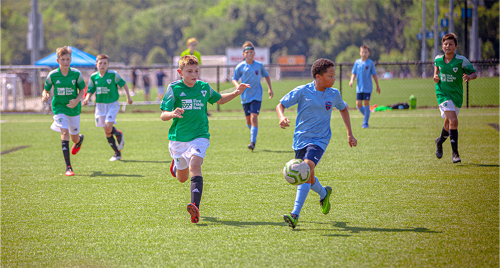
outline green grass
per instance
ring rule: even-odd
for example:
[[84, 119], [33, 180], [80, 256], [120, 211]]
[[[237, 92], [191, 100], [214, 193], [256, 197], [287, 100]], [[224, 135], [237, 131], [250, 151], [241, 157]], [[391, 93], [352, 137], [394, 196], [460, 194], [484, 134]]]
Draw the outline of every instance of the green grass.
[[[1, 151], [24, 145], [32, 146], [1, 156], [1, 267], [283, 267], [499, 267], [499, 131], [487, 124], [499, 124], [499, 109], [461, 109], [459, 119], [461, 164], [452, 164], [450, 144], [446, 141], [444, 159], [436, 160], [434, 139], [440, 132], [442, 121], [437, 110], [420, 109], [376, 113], [371, 116], [370, 129], [361, 129], [362, 118], [358, 111], [351, 110], [354, 136], [358, 139], [358, 148], [348, 147], [343, 122], [335, 110], [332, 121], [332, 140], [316, 170], [322, 184], [332, 186], [332, 208], [329, 215], [322, 215], [317, 194], [311, 191], [302, 211], [298, 226], [293, 232], [281, 217], [292, 210], [296, 188], [286, 183], [282, 176], [282, 166], [294, 156], [291, 146], [293, 129], [281, 130], [274, 112], [262, 112], [259, 118], [259, 136], [256, 150], [252, 153], [247, 150], [249, 135], [241, 111], [214, 113], [210, 118], [211, 144], [203, 165], [205, 186], [201, 206], [201, 218], [198, 224], [191, 223], [185, 208], [190, 199], [189, 183], [182, 184], [168, 174], [170, 159], [166, 134], [171, 122], [161, 122], [158, 114], [119, 113], [117, 127], [124, 131], [126, 143], [121, 162], [109, 162], [112, 153], [101, 128], [94, 127], [93, 114], [82, 114], [81, 132], [86, 136], [81, 152], [71, 158], [76, 177], [65, 177], [59, 135], [49, 129], [52, 119], [50, 115], [1, 115]], [[286, 113], [295, 122], [293, 110]]]

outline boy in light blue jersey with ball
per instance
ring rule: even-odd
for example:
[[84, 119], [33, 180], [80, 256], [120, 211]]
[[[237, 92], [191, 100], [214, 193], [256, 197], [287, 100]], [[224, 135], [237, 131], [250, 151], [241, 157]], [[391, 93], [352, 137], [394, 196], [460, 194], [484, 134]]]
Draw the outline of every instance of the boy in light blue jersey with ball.
[[284, 219], [290, 227], [295, 228], [298, 222], [300, 212], [310, 190], [311, 189], [319, 194], [321, 210], [323, 214], [328, 214], [330, 209], [330, 204], [329, 200], [332, 190], [329, 186], [323, 187], [315, 175], [314, 169], [319, 162], [331, 139], [331, 131], [330, 124], [332, 108], [334, 107], [339, 110], [345, 125], [347, 132], [348, 143], [351, 147], [357, 145], [357, 141], [352, 134], [349, 113], [346, 105], [337, 89], [331, 88], [335, 81], [335, 65], [331, 60], [325, 59], [318, 59], [314, 63], [311, 69], [311, 73], [315, 80], [308, 84], [297, 87], [285, 95], [280, 101], [276, 108], [279, 119], [280, 127], [284, 129], [289, 126], [290, 121], [284, 114], [284, 109], [297, 104], [297, 115], [292, 147], [295, 151], [295, 158], [304, 160], [310, 168], [310, 175], [307, 182], [298, 186], [297, 191], [294, 208], [290, 215], [285, 214]]
[[[362, 128], [368, 128], [369, 126], [368, 122], [370, 115], [370, 102], [372, 90], [373, 90], [372, 77], [376, 84], [376, 90], [379, 95], [380, 93], [380, 89], [376, 72], [375, 66], [372, 60], [368, 59], [370, 54], [370, 50], [368, 46], [364, 45], [360, 47], [360, 53], [361, 59], [356, 60], [353, 67], [352, 72], [351, 79], [348, 86], [352, 87], [355, 78], [357, 80], [356, 93], [356, 104], [357, 108], [361, 113], [364, 117]], [[363, 100], [364, 102], [364, 107], [363, 104]]]
[[243, 45], [243, 55], [246, 59], [235, 67], [232, 83], [237, 89], [239, 86], [238, 80], [241, 78], [242, 83], [249, 85], [249, 89], [246, 89], [241, 95], [241, 102], [245, 113], [247, 126], [250, 130], [251, 135], [248, 149], [254, 150], [258, 132], [258, 116], [260, 111], [262, 99], [263, 91], [261, 83], [261, 77], [265, 78], [268, 88], [269, 99], [271, 99], [274, 94], [272, 90], [270, 78], [268, 73], [262, 63], [254, 60], [255, 54], [254, 46], [252, 42], [246, 41]]

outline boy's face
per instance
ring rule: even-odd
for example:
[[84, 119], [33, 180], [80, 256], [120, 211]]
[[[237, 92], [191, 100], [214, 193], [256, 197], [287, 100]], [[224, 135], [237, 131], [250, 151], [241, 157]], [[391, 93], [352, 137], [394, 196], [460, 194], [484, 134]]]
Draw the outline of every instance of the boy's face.
[[253, 61], [255, 55], [255, 51], [253, 50], [246, 50], [243, 52], [243, 56], [244, 56], [246, 60]]
[[370, 54], [369, 50], [367, 49], [360, 49], [360, 55], [363, 60], [369, 59], [368, 58]]
[[100, 59], [96, 62], [96, 66], [99, 72], [103, 72], [107, 70], [109, 66], [109, 60], [107, 59]]
[[185, 84], [190, 87], [194, 86], [196, 82], [199, 75], [199, 65], [193, 64], [189, 65], [185, 65], [183, 69], [179, 69], [177, 70], [181, 77], [182, 77]]
[[333, 66], [331, 67], [329, 67], [324, 74], [320, 75], [316, 75], [316, 79], [317, 78], [319, 83], [327, 88], [332, 87], [336, 79], [335, 78], [335, 70]]
[[59, 63], [60, 67], [60, 68], [67, 69], [70, 67], [71, 59], [71, 55], [69, 54], [65, 54], [57, 58], [57, 62]]
[[448, 39], [444, 41], [442, 45], [442, 50], [443, 50], [445, 54], [454, 54], [457, 48], [457, 47], [453, 39]]
[[188, 47], [190, 51], [194, 51], [196, 49], [197, 43], [195, 42], [193, 42], [189, 44]]

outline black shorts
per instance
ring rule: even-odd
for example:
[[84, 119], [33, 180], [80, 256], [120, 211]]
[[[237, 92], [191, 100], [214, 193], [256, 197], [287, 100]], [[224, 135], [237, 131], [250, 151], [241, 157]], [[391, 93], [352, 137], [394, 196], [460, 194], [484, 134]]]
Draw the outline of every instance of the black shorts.
[[245, 113], [245, 116], [249, 116], [252, 113], [259, 114], [261, 106], [261, 101], [257, 101], [255, 100], [248, 103], [241, 104], [243, 105], [243, 109]]
[[322, 155], [324, 154], [324, 150], [320, 147], [316, 145], [312, 144], [310, 144], [305, 147], [301, 149], [297, 150], [295, 150], [295, 158], [304, 160], [307, 159], [314, 162], [316, 166], [317, 165], [321, 159]]
[[370, 100], [371, 98], [371, 93], [357, 93], [356, 96], [356, 100]]

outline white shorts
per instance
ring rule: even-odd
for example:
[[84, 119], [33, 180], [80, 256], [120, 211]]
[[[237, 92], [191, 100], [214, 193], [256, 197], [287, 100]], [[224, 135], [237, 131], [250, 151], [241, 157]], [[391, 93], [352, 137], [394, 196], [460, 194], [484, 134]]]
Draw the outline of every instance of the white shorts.
[[95, 118], [96, 126], [99, 127], [104, 127], [106, 122], [112, 122], [117, 125], [116, 118], [120, 108], [119, 102], [117, 100], [116, 102], [110, 103], [96, 103], [95, 112]]
[[209, 139], [203, 138], [199, 138], [188, 142], [169, 141], [169, 151], [171, 156], [174, 160], [174, 164], [178, 170], [183, 170], [189, 167], [190, 160], [193, 155], [203, 158], [205, 157], [206, 151], [210, 145]]
[[159, 95], [161, 94], [162, 96], [165, 92], [164, 86], [158, 86], [157, 90]]
[[451, 100], [447, 100], [439, 105], [439, 109], [441, 113], [441, 116], [444, 120], [445, 116], [445, 111], [455, 111], [456, 115], [458, 116], [460, 108], [457, 108]]
[[64, 114], [57, 114], [53, 116], [54, 121], [51, 126], [50, 128], [55, 131], [57, 132], [61, 132], [61, 129], [68, 129], [71, 135], [75, 135], [79, 134], [80, 124], [80, 115], [76, 116], [68, 116]]

